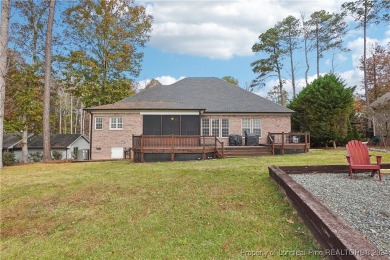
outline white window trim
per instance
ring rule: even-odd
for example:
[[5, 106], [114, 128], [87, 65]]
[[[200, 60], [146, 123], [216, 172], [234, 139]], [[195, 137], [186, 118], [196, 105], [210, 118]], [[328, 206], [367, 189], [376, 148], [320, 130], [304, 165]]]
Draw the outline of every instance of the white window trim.
[[[123, 130], [123, 117], [110, 117], [109, 128], [109, 130]], [[118, 127], [112, 128], [112, 119], [114, 118], [121, 118], [122, 120], [122, 127], [120, 128]], [[118, 126], [118, 122], [116, 122], [116, 126]]]
[[203, 135], [203, 131], [204, 127], [203, 124], [204, 120], [208, 120], [208, 134], [207, 136], [211, 135], [210, 134], [210, 119], [208, 118], [202, 118], [201, 121], [201, 135]]
[[[253, 133], [253, 128], [254, 130], [253, 125], [254, 125], [253, 120], [259, 120], [260, 124], [260, 133], [259, 138], [263, 137], [262, 136], [263, 131], [262, 130], [262, 122], [260, 121], [263, 121], [259, 118], [242, 118], [241, 121], [241, 131], [242, 133], [243, 125], [243, 121], [244, 119], [246, 120], [250, 120], [250, 133]], [[243, 137], [245, 137], [244, 135]]]
[[[223, 138], [228, 138], [230, 134], [230, 120], [227, 118], [224, 118], [220, 119], [220, 137]], [[222, 123], [224, 119], [227, 120], [228, 124], [227, 130], [228, 128], [228, 132], [227, 136], [224, 137], [223, 134], [223, 123]]]
[[[95, 128], [94, 129], [99, 131], [102, 130], [103, 130], [103, 118], [101, 117], [95, 117], [95, 125], [94, 123]], [[100, 118], [101, 119], [101, 123], [102, 127], [100, 128], [98, 128], [96, 127], [97, 123], [97, 118]]]
[[[218, 136], [215, 137], [222, 138], [228, 138], [228, 137], [230, 133], [230, 122], [229, 118], [203, 118], [202, 120], [202, 124], [201, 128], [202, 134], [203, 136], [203, 119], [205, 119], [209, 121], [209, 128], [208, 126], [209, 132], [209, 136], [214, 136], [212, 135], [213, 131], [212, 122], [214, 120], [218, 120], [218, 126], [219, 124], [218, 131]], [[224, 119], [228, 120], [228, 136], [223, 137], [222, 134], [222, 119]]]

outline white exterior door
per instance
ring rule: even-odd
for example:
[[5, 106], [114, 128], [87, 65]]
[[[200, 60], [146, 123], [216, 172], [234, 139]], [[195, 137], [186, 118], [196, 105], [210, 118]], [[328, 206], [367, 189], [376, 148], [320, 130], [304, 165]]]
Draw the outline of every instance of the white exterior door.
[[111, 152], [111, 158], [114, 159], [123, 159], [124, 157], [123, 158], [124, 152], [123, 147], [112, 147]]

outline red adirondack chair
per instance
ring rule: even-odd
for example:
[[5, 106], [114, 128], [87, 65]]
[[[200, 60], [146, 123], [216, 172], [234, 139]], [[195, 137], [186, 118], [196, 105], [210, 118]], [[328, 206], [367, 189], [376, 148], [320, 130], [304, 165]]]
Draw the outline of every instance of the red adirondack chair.
[[349, 176], [352, 178], [353, 173], [357, 170], [361, 169], [362, 170], [371, 170], [372, 174], [371, 173], [371, 177], [373, 177], [377, 171], [379, 175], [379, 179], [381, 182], [381, 176], [380, 167], [382, 156], [376, 156], [376, 164], [371, 164], [370, 159], [370, 155], [369, 155], [367, 146], [360, 141], [352, 140], [346, 145], [347, 155], [346, 157], [349, 164]]

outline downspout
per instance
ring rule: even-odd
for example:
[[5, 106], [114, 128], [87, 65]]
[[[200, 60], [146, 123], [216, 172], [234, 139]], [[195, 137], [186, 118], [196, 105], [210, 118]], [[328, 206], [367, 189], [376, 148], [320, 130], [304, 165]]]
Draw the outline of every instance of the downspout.
[[201, 117], [201, 110], [199, 110], [199, 127], [198, 131], [200, 132], [198, 132], [201, 137], [202, 134], [202, 129], [201, 120], [202, 122]]
[[89, 136], [90, 140], [89, 145], [90, 145], [89, 160], [92, 160], [92, 135], [93, 119], [93, 114], [90, 110], [89, 112], [91, 116], [90, 117], [90, 125], [89, 134], [90, 132]]

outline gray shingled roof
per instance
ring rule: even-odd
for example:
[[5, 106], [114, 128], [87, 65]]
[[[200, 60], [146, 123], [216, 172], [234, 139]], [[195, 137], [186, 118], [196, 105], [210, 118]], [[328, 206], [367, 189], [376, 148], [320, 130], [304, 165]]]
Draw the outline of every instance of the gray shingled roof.
[[3, 134], [3, 148], [6, 149], [11, 148], [17, 144], [17, 143], [21, 141], [21, 135], [17, 134]]
[[292, 113], [293, 111], [241, 88], [233, 85], [219, 78], [192, 78], [185, 78], [171, 85], [166, 85], [156, 86], [145, 90], [135, 95], [112, 104], [89, 108], [86, 110], [115, 110], [132, 109], [143, 110], [152, 109], [175, 110], [204, 110], [209, 113]]
[[[80, 137], [82, 137], [82, 135], [78, 134], [52, 134], [50, 137], [51, 149], [65, 149], [69, 146]], [[32, 138], [28, 138], [28, 148], [31, 149], [43, 149], [43, 135], [38, 135], [34, 136], [30, 137]], [[19, 144], [14, 147], [16, 148], [21, 148], [21, 144]]]
[[379, 98], [371, 104], [371, 107], [375, 109], [383, 107], [390, 107], [390, 91]]

